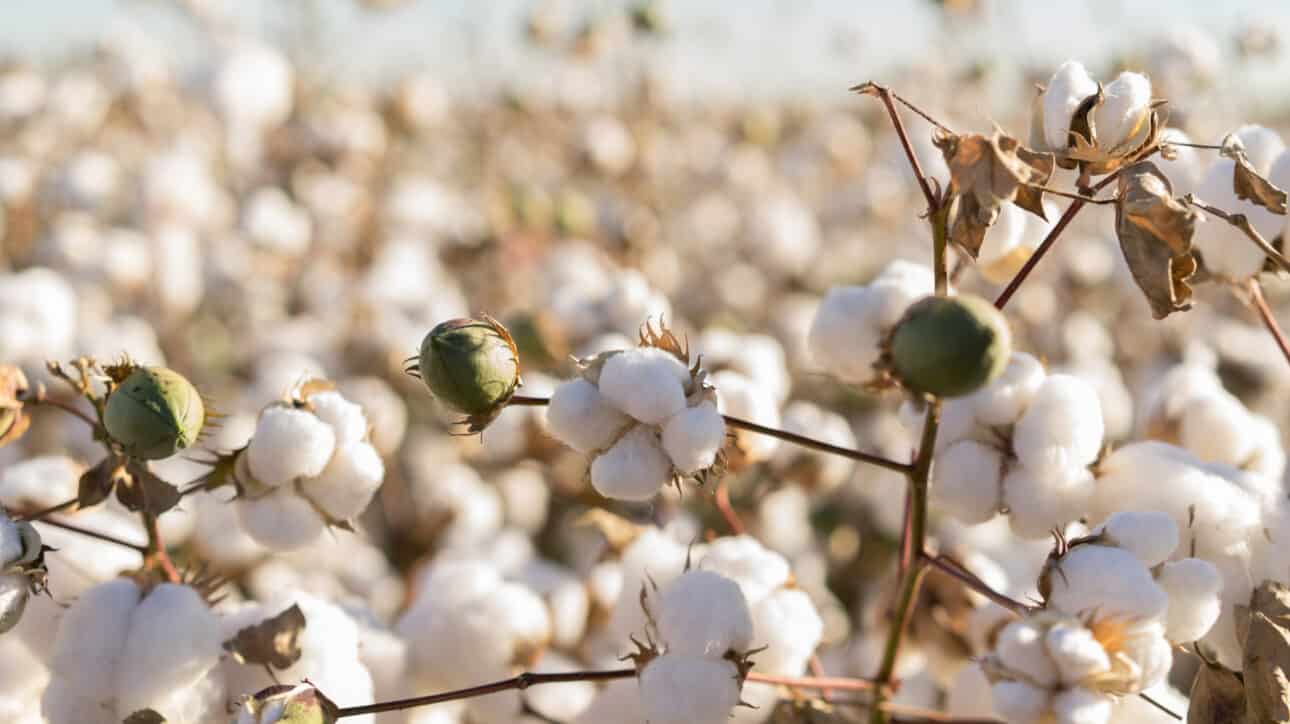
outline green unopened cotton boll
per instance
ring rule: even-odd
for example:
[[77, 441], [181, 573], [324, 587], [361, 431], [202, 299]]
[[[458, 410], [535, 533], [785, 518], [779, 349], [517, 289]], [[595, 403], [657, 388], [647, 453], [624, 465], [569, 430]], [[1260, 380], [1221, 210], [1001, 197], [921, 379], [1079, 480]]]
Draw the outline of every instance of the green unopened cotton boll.
[[895, 328], [889, 342], [890, 368], [895, 377], [910, 390], [942, 397], [955, 397], [965, 395], [990, 383], [1002, 373], [1011, 353], [1011, 333], [1004, 316], [989, 302], [978, 297], [965, 295], [952, 297], [927, 297], [911, 306]]
[[433, 395], [451, 408], [475, 418], [488, 418], [497, 413], [512, 396], [519, 382], [518, 354], [508, 332], [494, 320], [454, 319], [437, 325], [426, 336], [421, 344], [417, 368], [424, 382]]
[[163, 367], [139, 367], [132, 372], [109, 394], [103, 419], [108, 434], [122, 446], [128, 456], [152, 460], [166, 458], [192, 445], [201, 432], [205, 417], [204, 403], [197, 389], [182, 375]]

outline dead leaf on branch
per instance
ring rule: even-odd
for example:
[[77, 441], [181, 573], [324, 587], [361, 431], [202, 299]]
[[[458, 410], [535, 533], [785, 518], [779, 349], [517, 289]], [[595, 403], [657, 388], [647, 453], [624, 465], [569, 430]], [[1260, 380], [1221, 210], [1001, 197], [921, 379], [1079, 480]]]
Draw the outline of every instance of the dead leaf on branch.
[[99, 504], [109, 496], [117, 485], [126, 479], [129, 475], [126, 469], [126, 461], [122, 458], [110, 456], [104, 459], [81, 475], [78, 486], [77, 507], [83, 509]]
[[1247, 157], [1241, 140], [1234, 134], [1230, 134], [1223, 140], [1220, 154], [1235, 161], [1233, 179], [1234, 191], [1239, 199], [1248, 200], [1277, 214], [1283, 215], [1287, 214], [1287, 193], [1273, 184], [1254, 170]]
[[280, 670], [288, 668], [298, 660], [302, 653], [298, 639], [306, 624], [306, 618], [298, 605], [293, 605], [280, 614], [256, 624], [239, 630], [234, 637], [224, 642], [223, 648], [231, 654], [235, 660], [242, 664], [263, 665]]
[[29, 387], [27, 379], [21, 369], [14, 365], [0, 365], [0, 447], [19, 439], [30, 426], [30, 415], [24, 411], [21, 397], [27, 392]]
[[175, 507], [181, 499], [180, 493], [175, 486], [163, 480], [150, 471], [144, 462], [131, 459], [126, 466], [127, 475], [116, 486], [117, 499], [131, 512], [143, 511], [154, 515], [159, 515]]
[[1047, 183], [1052, 174], [1055, 162], [1051, 154], [1035, 152], [1025, 148], [1019, 141], [997, 130], [990, 138], [980, 134], [955, 134], [937, 128], [933, 135], [933, 142], [943, 153], [951, 174], [949, 191], [956, 200], [949, 238], [976, 259], [984, 239], [985, 229], [994, 223], [1003, 204], [1013, 203], [1044, 218], [1041, 187]]
[[1147, 298], [1156, 319], [1162, 319], [1172, 312], [1189, 309], [1192, 292], [1187, 282], [1196, 272], [1198, 264], [1191, 246], [1198, 214], [1172, 194], [1172, 186], [1166, 176], [1152, 163], [1144, 161], [1124, 170], [1118, 178], [1119, 190], [1116, 207], [1116, 229], [1122, 251], [1135, 280]]
[[167, 720], [153, 709], [144, 709], [132, 713], [124, 719], [122, 724], [165, 724]]
[[1279, 582], [1270, 580], [1257, 587], [1252, 595], [1247, 618], [1242, 623], [1244, 646], [1243, 674], [1248, 721], [1282, 724], [1290, 721], [1290, 588]]
[[1219, 666], [1202, 665], [1193, 682], [1190, 694], [1190, 702], [1187, 718], [1188, 724], [1246, 724], [1247, 720], [1244, 688], [1240, 676]]

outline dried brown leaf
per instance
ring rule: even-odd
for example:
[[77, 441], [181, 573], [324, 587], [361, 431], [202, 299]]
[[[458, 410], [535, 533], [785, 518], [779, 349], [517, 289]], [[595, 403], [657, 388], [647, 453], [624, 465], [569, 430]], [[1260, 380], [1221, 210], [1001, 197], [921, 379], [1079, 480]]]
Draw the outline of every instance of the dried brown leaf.
[[176, 487], [152, 473], [142, 461], [130, 459], [126, 466], [127, 475], [119, 481], [116, 487], [117, 498], [127, 509], [133, 512], [143, 511], [157, 516], [173, 508], [182, 499]]
[[242, 664], [263, 665], [282, 670], [294, 664], [301, 656], [299, 637], [307, 622], [305, 617], [298, 605], [293, 605], [280, 614], [256, 624], [239, 630], [234, 637], [224, 642], [223, 648], [231, 654], [235, 660]]
[[1105, 101], [1104, 90], [1099, 83], [1098, 91], [1083, 101], [1072, 118], [1069, 134], [1069, 143], [1064, 159], [1067, 163], [1078, 162], [1083, 176], [1107, 174], [1116, 171], [1130, 162], [1155, 143], [1164, 124], [1159, 108], [1164, 102], [1158, 100], [1140, 120], [1138, 126], [1117, 146], [1108, 146], [1099, 138], [1093, 114]]
[[1151, 162], [1142, 161], [1123, 171], [1119, 178], [1119, 192], [1116, 207], [1116, 228], [1122, 251], [1135, 280], [1147, 298], [1156, 319], [1162, 319], [1172, 312], [1190, 309], [1191, 289], [1187, 282], [1197, 270], [1197, 261], [1192, 251], [1192, 243], [1197, 213], [1173, 195], [1171, 183]]
[[1204, 665], [1198, 672], [1194, 680], [1190, 694], [1190, 704], [1187, 717], [1188, 724], [1247, 724], [1244, 687], [1238, 675], [1221, 667]]
[[1226, 137], [1223, 141], [1220, 155], [1234, 160], [1233, 186], [1238, 199], [1248, 200], [1277, 214], [1287, 215], [1287, 193], [1273, 184], [1254, 170], [1247, 157], [1242, 143], [1238, 137], [1233, 134]]
[[109, 496], [117, 484], [128, 477], [125, 467], [125, 459], [109, 456], [82, 474], [78, 484], [77, 507], [83, 509], [99, 504]]
[[1245, 629], [1243, 671], [1248, 721], [1272, 724], [1285, 724], [1290, 722], [1290, 587], [1283, 583], [1270, 580], [1257, 587], [1252, 596]]
[[164, 724], [167, 720], [153, 709], [143, 709], [132, 713], [124, 719], [122, 724]]
[[28, 381], [19, 367], [7, 365], [0, 365], [0, 447], [19, 439], [30, 426], [30, 417], [24, 410], [21, 398], [28, 390]]
[[937, 129], [932, 140], [941, 150], [950, 169], [950, 192], [957, 200], [950, 229], [950, 239], [976, 259], [986, 230], [997, 218], [1001, 204], [1016, 202], [1022, 207], [1042, 216], [1042, 192], [1031, 187], [1046, 184], [1052, 173], [1054, 162], [1052, 155], [1027, 150], [1017, 140], [998, 131], [989, 137], [979, 134], [954, 134]]

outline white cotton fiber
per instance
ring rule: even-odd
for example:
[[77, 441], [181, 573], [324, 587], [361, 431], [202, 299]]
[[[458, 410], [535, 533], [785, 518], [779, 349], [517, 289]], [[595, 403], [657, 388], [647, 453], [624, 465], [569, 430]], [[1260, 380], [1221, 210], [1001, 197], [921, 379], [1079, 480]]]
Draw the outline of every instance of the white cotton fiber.
[[639, 681], [642, 708], [648, 724], [725, 724], [740, 698], [740, 686], [734, 664], [725, 660], [666, 653], [652, 661], [642, 670]]
[[0, 510], [0, 568], [4, 568], [21, 558], [23, 551], [23, 545], [18, 527], [4, 512]]
[[1092, 119], [1097, 135], [1098, 146], [1108, 151], [1124, 145], [1136, 135], [1147, 130], [1147, 116], [1150, 110], [1152, 88], [1149, 80], [1141, 73], [1123, 72], [1104, 88], [1104, 102], [1093, 111]]
[[1045, 379], [1016, 425], [1013, 437], [1013, 448], [1020, 462], [1037, 475], [1053, 475], [1091, 464], [1098, 457], [1103, 441], [1103, 418], [1096, 392], [1084, 381], [1068, 375], [1052, 374]]
[[307, 500], [289, 489], [281, 489], [257, 498], [240, 499], [236, 504], [240, 520], [247, 533], [257, 542], [271, 549], [286, 550], [297, 548], [315, 540], [324, 530], [324, 522], [322, 518]]
[[662, 432], [662, 446], [676, 469], [683, 474], [691, 474], [710, 467], [714, 464], [717, 454], [725, 442], [726, 429], [724, 420], [713, 402], [704, 402], [696, 406], [686, 408], [672, 417], [664, 424]]
[[996, 448], [971, 440], [962, 440], [952, 444], [939, 454], [934, 462], [931, 494], [933, 503], [964, 523], [973, 524], [987, 521], [998, 511], [1001, 495], [1001, 477], [1004, 461], [1003, 454]]
[[310, 395], [309, 402], [315, 415], [333, 429], [337, 447], [361, 440], [367, 436], [368, 428], [368, 421], [361, 406], [348, 400], [337, 391], [325, 391]]
[[546, 412], [549, 432], [560, 441], [579, 452], [589, 452], [607, 447], [633, 421], [605, 399], [595, 385], [583, 378], [578, 377], [561, 383], [552, 394]]
[[782, 555], [766, 549], [759, 541], [748, 535], [721, 537], [709, 544], [707, 551], [699, 560], [698, 568], [717, 572], [738, 583], [749, 605], [756, 605], [770, 591], [787, 583], [791, 573], [787, 560]]
[[991, 689], [994, 710], [1002, 719], [1010, 724], [1038, 724], [1050, 706], [1050, 691], [1019, 681], [1004, 680], [994, 684]]
[[1222, 610], [1221, 594], [1224, 582], [1217, 568], [1210, 562], [1194, 558], [1187, 559], [1165, 563], [1156, 578], [1156, 582], [1168, 595], [1169, 603], [1165, 622], [1166, 636], [1173, 644], [1183, 644], [1202, 638], [1212, 628]]
[[1068, 135], [1073, 115], [1085, 99], [1098, 91], [1097, 83], [1092, 79], [1083, 65], [1076, 61], [1068, 61], [1061, 65], [1050, 79], [1042, 97], [1042, 103], [1044, 139], [1050, 150], [1061, 150], [1067, 147]]
[[1249, 412], [1239, 400], [1225, 391], [1216, 391], [1215, 394], [1194, 397], [1185, 404], [1180, 415], [1179, 435], [1183, 446], [1204, 460], [1240, 466], [1253, 454], [1255, 439]]
[[1111, 665], [1110, 658], [1100, 642], [1095, 638], [1091, 630], [1073, 621], [1057, 623], [1050, 627], [1044, 638], [1044, 646], [1057, 669], [1059, 681], [1064, 685], [1069, 686], [1081, 683], [1088, 677], [1110, 670]]
[[689, 381], [689, 371], [681, 361], [669, 353], [657, 348], [634, 348], [615, 354], [604, 363], [599, 380], [599, 389], [602, 395], [619, 409], [641, 422], [653, 425], [661, 424], [686, 406], [684, 385]]
[[707, 570], [690, 570], [667, 584], [659, 593], [655, 613], [659, 636], [668, 652], [713, 658], [720, 658], [730, 651], [743, 652], [749, 650], [753, 631], [753, 624], [748, 604], [736, 583], [721, 575]]
[[754, 630], [752, 648], [766, 647], [755, 656], [757, 670], [767, 673], [792, 676], [801, 675], [823, 636], [824, 624], [808, 594], [798, 588], [780, 588], [770, 593], [754, 606], [752, 613]]
[[1057, 724], [1108, 724], [1115, 701], [1107, 696], [1082, 687], [1078, 687], [1057, 693], [1053, 701], [1053, 708]]
[[1016, 422], [1046, 378], [1046, 373], [1042, 364], [1033, 356], [1023, 352], [1013, 352], [1002, 374], [990, 384], [963, 398], [978, 423], [988, 426], [1008, 426]]
[[301, 493], [315, 503], [333, 520], [344, 521], [355, 517], [365, 509], [384, 478], [384, 463], [373, 446], [360, 440], [355, 440], [338, 447], [327, 466], [318, 476], [303, 481], [299, 484]]
[[638, 425], [620, 438], [612, 447], [595, 458], [590, 469], [591, 485], [601, 494], [608, 498], [632, 501], [647, 501], [654, 497], [662, 486], [668, 482], [672, 473], [671, 462], [661, 446], [655, 429], [646, 425]]
[[1021, 673], [1036, 684], [1046, 688], [1051, 687], [1058, 681], [1059, 672], [1045, 645], [1045, 631], [1031, 621], [1021, 620], [1007, 625], [1000, 633], [995, 646], [995, 655], [1002, 664], [1012, 671]]
[[1094, 533], [1103, 535], [1103, 543], [1124, 549], [1135, 555], [1146, 567], [1153, 567], [1169, 558], [1177, 547], [1179, 540], [1178, 527], [1170, 515], [1156, 511], [1135, 512], [1131, 511], [1121, 511], [1111, 515]]
[[282, 406], [272, 406], [262, 411], [247, 450], [249, 471], [263, 485], [275, 487], [298, 478], [317, 476], [324, 468], [330, 459], [336, 444], [336, 436], [331, 427], [310, 412]]
[[[218, 620], [204, 600], [191, 587], [173, 584], [160, 584], [141, 601], [132, 614], [127, 639], [117, 670], [117, 714], [123, 718], [140, 709], [151, 708], [166, 717], [168, 721], [199, 721], [193, 714], [192, 708], [204, 708], [210, 698], [198, 684], [218, 665], [223, 652], [221, 645], [223, 638]], [[214, 716], [223, 711], [210, 710], [205, 715]], [[215, 682], [222, 690], [222, 680]]]
[[[742, 374], [731, 370], [721, 370], [711, 375], [707, 380], [717, 389], [717, 406], [719, 412], [770, 427], [780, 427], [779, 403], [769, 390]], [[739, 447], [754, 461], [767, 459], [776, 449], [781, 442], [776, 438], [768, 435], [760, 435], [746, 431], [736, 431]]]
[[1036, 474], [1029, 467], [1017, 466], [1009, 471], [1002, 481], [1004, 507], [1008, 510], [1010, 528], [1020, 537], [1031, 539], [1048, 537], [1052, 528], [1061, 528], [1084, 513], [1095, 490], [1096, 482], [1088, 470], [1080, 469], [1043, 475]]
[[1131, 553], [1119, 548], [1093, 544], [1075, 546], [1060, 560], [1048, 574], [1049, 592], [1048, 607], [1072, 615], [1096, 612], [1101, 617], [1121, 616], [1146, 619], [1162, 616], [1168, 608], [1168, 595], [1153, 579], [1149, 570]]

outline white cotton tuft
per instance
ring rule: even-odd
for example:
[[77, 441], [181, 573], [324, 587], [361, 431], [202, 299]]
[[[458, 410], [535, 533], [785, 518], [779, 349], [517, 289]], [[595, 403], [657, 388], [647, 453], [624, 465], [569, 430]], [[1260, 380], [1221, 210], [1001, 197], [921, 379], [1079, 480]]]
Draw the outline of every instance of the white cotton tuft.
[[1068, 134], [1073, 116], [1084, 100], [1098, 91], [1098, 86], [1081, 63], [1074, 61], [1068, 61], [1061, 65], [1050, 79], [1042, 96], [1043, 128], [1043, 138], [1051, 150], [1065, 149], [1068, 144]]
[[749, 650], [753, 631], [753, 624], [748, 605], [738, 585], [724, 576], [707, 570], [690, 570], [666, 585], [659, 593], [656, 613], [659, 636], [669, 653], [720, 658], [730, 651], [743, 652]]
[[671, 354], [660, 349], [643, 347], [624, 350], [610, 357], [604, 364], [599, 377], [599, 389], [602, 395], [616, 407], [641, 422], [653, 425], [661, 424], [686, 406], [684, 385], [689, 381], [689, 371], [681, 361]]
[[1152, 578], [1149, 570], [1131, 553], [1123, 549], [1101, 545], [1089, 544], [1074, 547], [1046, 573], [1050, 589], [1046, 606], [1074, 616], [1096, 611], [1099, 617], [1121, 616], [1148, 619], [1162, 616], [1168, 608], [1168, 595]]
[[995, 654], [1000, 662], [1010, 670], [1023, 675], [1038, 685], [1049, 688], [1058, 682], [1059, 672], [1045, 645], [1045, 631], [1030, 621], [1023, 620], [1010, 623], [1000, 632], [995, 648]]
[[676, 469], [683, 474], [691, 474], [712, 466], [725, 440], [726, 429], [724, 420], [713, 402], [704, 402], [699, 405], [682, 410], [667, 421], [662, 430], [662, 446]]
[[23, 545], [17, 524], [12, 521], [4, 512], [0, 510], [0, 569], [4, 568], [21, 558], [23, 551]]
[[1093, 532], [1102, 535], [1102, 543], [1124, 549], [1136, 556], [1145, 566], [1152, 567], [1168, 559], [1179, 544], [1179, 530], [1172, 517], [1166, 513], [1155, 511], [1136, 512], [1122, 511], [1113, 514]]
[[1280, 136], [1276, 131], [1257, 124], [1246, 124], [1234, 131], [1234, 135], [1241, 141], [1247, 157], [1252, 165], [1260, 174], [1267, 175], [1276, 159], [1281, 155], [1286, 148], [1285, 144]]
[[[203, 691], [200, 684], [218, 664], [224, 652], [221, 645], [224, 638], [215, 614], [195, 590], [187, 586], [163, 583], [152, 590], [133, 611], [126, 641], [117, 670], [117, 714], [122, 717], [149, 707], [173, 722], [197, 721], [222, 714], [222, 682], [218, 682], [216, 692]], [[206, 709], [203, 717], [193, 709]]]
[[1096, 392], [1084, 380], [1063, 374], [1048, 375], [1017, 424], [1013, 436], [1014, 451], [1021, 463], [1037, 475], [1053, 475], [1091, 464], [1098, 457], [1103, 441], [1103, 418]]
[[661, 446], [657, 434], [653, 428], [645, 425], [639, 425], [626, 433], [608, 450], [596, 457], [590, 468], [591, 485], [606, 498], [633, 501], [646, 501], [654, 497], [662, 486], [668, 482], [672, 474], [671, 462]]
[[337, 447], [364, 439], [368, 432], [368, 421], [361, 406], [347, 399], [335, 391], [325, 391], [312, 394], [309, 398], [309, 404], [316, 416], [332, 428], [335, 435], [335, 443]]
[[1181, 445], [1204, 460], [1220, 462], [1239, 466], [1253, 455], [1255, 438], [1249, 412], [1236, 397], [1224, 391], [1218, 390], [1213, 394], [1194, 397], [1185, 403], [1180, 414], [1179, 436]]
[[1156, 578], [1156, 582], [1168, 595], [1168, 608], [1165, 620], [1166, 636], [1173, 644], [1183, 644], [1197, 640], [1206, 635], [1217, 620], [1221, 612], [1223, 580], [1217, 568], [1210, 562], [1195, 558], [1189, 558], [1165, 563]]
[[332, 428], [316, 416], [306, 411], [282, 406], [270, 406], [261, 413], [246, 453], [249, 470], [256, 480], [266, 486], [276, 487], [298, 478], [316, 476], [324, 469], [331, 457], [336, 444], [336, 436]]
[[576, 451], [585, 453], [607, 447], [631, 422], [631, 418], [610, 404], [594, 384], [579, 376], [560, 384], [552, 394], [546, 412], [548, 429], [553, 436]]
[[[717, 390], [717, 406], [720, 413], [733, 415], [768, 427], [780, 427], [779, 403], [770, 391], [739, 372], [731, 370], [721, 370], [709, 376], [708, 380]], [[765, 460], [776, 450], [780, 442], [777, 438], [766, 435], [759, 435], [746, 431], [736, 431], [739, 446], [752, 461]]]
[[[66, 681], [71, 694], [92, 704], [109, 700], [115, 695], [116, 672], [120, 665], [120, 658], [128, 637], [130, 616], [138, 603], [140, 595], [139, 587], [129, 579], [119, 578], [90, 588], [82, 593], [63, 616], [54, 642], [52, 656], [49, 664], [53, 681]], [[43, 708], [52, 724], [73, 724], [76, 720], [55, 716], [52, 712], [73, 710], [77, 707], [61, 700], [53, 686], [44, 695]]]
[[755, 605], [763, 599], [768, 592], [787, 583], [791, 573], [787, 560], [782, 555], [766, 549], [756, 538], [746, 535], [719, 538], [712, 542], [698, 564], [698, 568], [717, 572], [738, 583], [746, 599], [751, 605]]
[[1108, 696], [1080, 687], [1061, 692], [1056, 695], [1053, 702], [1053, 709], [1056, 719], [1056, 724], [1107, 724], [1111, 718], [1114, 701]]
[[913, 302], [930, 293], [933, 287], [930, 271], [925, 267], [900, 260], [890, 263], [868, 286], [833, 287], [821, 302], [808, 334], [808, 347], [815, 363], [843, 382], [860, 384], [874, 378], [874, 365], [880, 356], [882, 340]]
[[1038, 724], [1050, 705], [1050, 692], [1020, 681], [1005, 680], [994, 684], [991, 689], [994, 710], [1002, 719], [1010, 724]]
[[1111, 666], [1110, 659], [1105, 649], [1088, 628], [1074, 623], [1058, 622], [1049, 628], [1044, 640], [1045, 648], [1057, 669], [1059, 681], [1066, 686], [1078, 685], [1089, 677], [1110, 670]]
[[1046, 372], [1041, 362], [1033, 356], [1023, 352], [1013, 352], [1001, 376], [985, 387], [963, 398], [980, 424], [988, 426], [1005, 426], [1014, 424], [1029, 404], [1033, 396], [1045, 380]]
[[[1211, 219], [1196, 229], [1194, 244], [1204, 257], [1206, 267], [1222, 277], [1238, 281], [1249, 278], [1260, 272], [1266, 260], [1266, 254], [1239, 229], [1219, 219]], [[1235, 161], [1227, 158], [1218, 158], [1209, 167], [1200, 181], [1197, 194], [1208, 203], [1229, 212], [1245, 214], [1250, 223], [1267, 239], [1280, 232], [1284, 218], [1237, 197], [1233, 188]], [[1247, 153], [1252, 149], [1247, 144]]]
[[257, 542], [271, 549], [286, 550], [298, 548], [316, 539], [324, 529], [324, 521], [308, 500], [284, 488], [253, 499], [246, 498], [236, 501], [240, 521], [248, 534]]
[[1079, 468], [1069, 471], [1058, 471], [1048, 475], [1041, 475], [1024, 466], [1017, 466], [1010, 470], [1002, 481], [1003, 503], [1009, 514], [1008, 518], [1011, 529], [1020, 537], [1031, 539], [1047, 537], [1054, 527], [1063, 527], [1067, 523], [1078, 518], [1085, 510], [1096, 489], [1096, 481], [1088, 470]]
[[740, 686], [735, 665], [726, 660], [665, 653], [644, 666], [639, 678], [641, 704], [645, 719], [650, 724], [725, 724], [740, 699]]
[[772, 592], [755, 605], [752, 613], [754, 629], [752, 644], [754, 648], [766, 647], [755, 655], [756, 668], [761, 672], [791, 676], [801, 675], [823, 636], [824, 624], [808, 594], [804, 590], [793, 588], [780, 588]]
[[1104, 88], [1104, 102], [1092, 112], [1092, 117], [1099, 147], [1109, 151], [1123, 145], [1146, 130], [1151, 109], [1151, 83], [1143, 74], [1129, 72], [1123, 72]]
[[384, 464], [380, 456], [371, 444], [357, 439], [338, 448], [326, 468], [316, 477], [300, 482], [300, 492], [316, 504], [333, 520], [344, 521], [355, 517], [365, 509], [384, 479]]
[[990, 519], [997, 512], [1001, 491], [1000, 487], [1004, 461], [1003, 454], [995, 448], [972, 440], [962, 440], [952, 444], [939, 454], [933, 466], [933, 477], [931, 493], [933, 503], [944, 508], [954, 517], [968, 524], [980, 523]]

